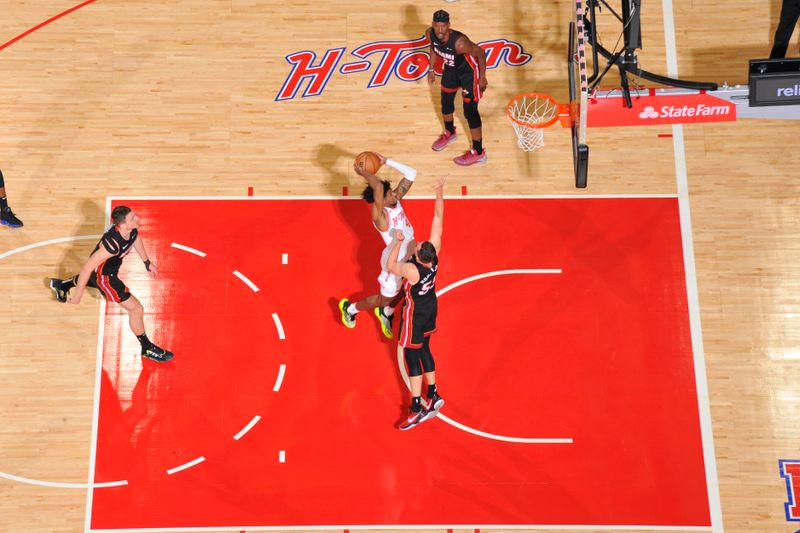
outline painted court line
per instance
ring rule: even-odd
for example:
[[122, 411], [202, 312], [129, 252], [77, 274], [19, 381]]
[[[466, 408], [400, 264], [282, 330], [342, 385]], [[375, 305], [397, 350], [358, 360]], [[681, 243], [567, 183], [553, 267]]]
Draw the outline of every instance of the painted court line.
[[277, 331], [278, 331], [279, 339], [283, 340], [285, 339], [285, 335], [282, 324], [279, 317], [277, 313], [274, 313], [271, 315], [275, 324]]
[[[44, 480], [37, 480], [3, 472], [0, 472], [0, 478], [27, 484], [48, 487], [60, 488], [91, 489], [127, 485], [127, 480], [98, 483], [92, 483], [95, 460], [94, 447], [96, 440], [96, 423], [93, 423], [92, 438], [92, 448], [90, 452], [90, 465], [87, 483], [73, 483], [55, 482]], [[53, 244], [84, 240], [95, 240], [100, 239], [102, 235], [79, 236], [65, 237], [46, 240], [16, 248], [0, 254], [0, 260], [19, 253]], [[97, 355], [95, 393], [95, 411], [92, 418], [96, 422], [98, 414], [96, 409], [99, 404], [99, 383], [101, 364], [102, 342], [104, 326], [105, 308], [106, 308], [104, 299], [99, 306], [99, 331], [97, 347]], [[87, 508], [91, 509], [91, 497], [92, 493], [90, 489], [87, 493]]]
[[[130, 196], [108, 197], [113, 200], [186, 201], [210, 200], [217, 201], [271, 201], [278, 200], [282, 201], [289, 200], [293, 201], [302, 200], [324, 201], [339, 200], [363, 201], [360, 196], [354, 196], [348, 197], [319, 195], [321, 196], [264, 196], [252, 197], [230, 196]], [[564, 199], [569, 200], [614, 199], [663, 198], [677, 198], [675, 193], [643, 193], [641, 194], [603, 194], [561, 195], [496, 195], [444, 196], [448, 200], [462, 200], [466, 201], [477, 200], [535, 199]], [[410, 195], [403, 198], [411, 200], [420, 199], [435, 199], [433, 195]]]
[[207, 254], [193, 248], [173, 242], [170, 246], [174, 248], [182, 250], [204, 258]]
[[273, 390], [274, 392], [278, 392], [282, 384], [283, 379], [285, 374], [286, 366], [285, 364], [281, 364], [279, 370], [279, 372], [274, 385]]
[[261, 418], [259, 415], [255, 415], [249, 423], [232, 438], [235, 440], [239, 440], [248, 432], [259, 422]]
[[478, 280], [496, 276], [520, 274], [562, 274], [562, 269], [512, 269], [510, 270], [494, 271], [476, 275], [461, 280], [445, 287], [437, 292], [437, 296], [440, 296], [462, 285]]
[[[440, 413], [437, 417], [446, 423], [463, 431], [482, 437], [495, 440], [515, 443], [536, 444], [573, 444], [573, 438], [537, 438], [513, 437], [485, 432], [462, 424]], [[509, 269], [511, 270], [492, 271], [468, 277], [453, 283], [436, 292], [438, 298], [451, 290], [471, 282], [492, 277], [506, 275], [557, 274], [561, 274], [563, 269]], [[398, 364], [401, 375], [410, 391], [410, 383], [404, 362], [403, 348], [398, 344], [397, 352]]]
[[[685, 147], [683, 135], [683, 125], [677, 124], [672, 126], [677, 191], [685, 276], [696, 389], [701, 430], [709, 510], [713, 533], [722, 533], [724, 529], [710, 410], [709, 395], [703, 344], [692, 229]], [[663, 19], [668, 76], [678, 78], [678, 67], [673, 5], [672, 0], [662, 0]]]
[[95, 2], [97, 0], [87, 0], [82, 3], [64, 11], [37, 25], [8, 41], [0, 46], [0, 51], [10, 46], [28, 35], [61, 18], [87, 5]]
[[[573, 531], [577, 530], [630, 531], [640, 530], [655, 531], [708, 532], [712, 528], [705, 526], [676, 526], [654, 525], [589, 525], [585, 524], [575, 525], [531, 524], [528, 525], [490, 524], [434, 524], [422, 525], [414, 524], [392, 525], [381, 524], [369, 525], [357, 524], [359, 525], [324, 525], [302, 526], [225, 526], [224, 530], [248, 531], [301, 531], [306, 532], [311, 529], [328, 531], [359, 530], [443, 530], [449, 528], [464, 530], [560, 530]], [[155, 531], [164, 532], [172, 531], [179, 532], [218, 532], [222, 530], [218, 527], [183, 527], [185, 528], [131, 529], [125, 529], [124, 533], [151, 533]], [[92, 533], [118, 533], [124, 530], [114, 529], [92, 529]]]
[[440, 413], [436, 416], [447, 423], [464, 431], [475, 435], [494, 440], [516, 443], [537, 444], [573, 444], [573, 438], [529, 438], [511, 437], [489, 433], [475, 429], [455, 421]]
[[87, 235], [85, 236], [78, 236], [57, 238], [31, 244], [16, 248], [0, 254], [0, 260], [22, 252], [52, 244], [75, 241], [100, 239], [103, 235]]
[[128, 484], [127, 480], [122, 480], [110, 482], [96, 483], [70, 483], [54, 482], [42, 480], [37, 480], [14, 475], [3, 472], [0, 472], [0, 478], [2, 478], [26, 484], [47, 487], [59, 488], [80, 489], [97, 488], [123, 486]]
[[233, 274], [243, 281], [244, 283], [250, 287], [253, 292], [258, 292], [260, 289], [251, 281], [237, 270], [233, 270]]
[[[91, 483], [94, 478], [96, 466], [96, 456], [99, 422], [100, 394], [102, 370], [102, 360], [104, 331], [106, 308], [106, 301], [104, 297], [99, 304], [98, 331], [96, 354], [95, 385], [94, 383], [91, 440], [89, 454], [89, 469], [87, 477], [87, 481]], [[91, 528], [91, 521], [94, 490], [87, 490], [85, 511], [84, 530], [87, 531]], [[105, 212], [105, 220], [110, 220], [111, 208], [111, 200], [106, 197]]]
[[173, 468], [166, 471], [169, 476], [173, 474], [192, 467], [196, 465], [205, 461], [205, 457], [201, 456], [197, 458], [182, 465]]

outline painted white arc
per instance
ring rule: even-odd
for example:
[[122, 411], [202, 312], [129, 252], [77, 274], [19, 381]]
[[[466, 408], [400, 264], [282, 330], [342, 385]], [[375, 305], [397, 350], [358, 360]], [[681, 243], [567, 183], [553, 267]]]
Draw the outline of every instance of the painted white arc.
[[182, 465], [173, 468], [166, 471], [168, 475], [171, 475], [181, 471], [185, 470], [205, 461], [205, 457], [201, 456], [197, 458]]
[[233, 437], [234, 440], [239, 440], [247, 433], [260, 421], [261, 417], [260, 415], [255, 415], [248, 424]]
[[194, 248], [172, 242], [170, 246], [177, 249], [196, 255], [203, 258], [207, 256], [207, 254]]
[[278, 375], [276, 379], [273, 389], [274, 392], [278, 392], [282, 384], [285, 374], [286, 368], [286, 364], [280, 364]]
[[474, 429], [451, 419], [440, 413], [435, 417], [441, 419], [447, 423], [464, 431], [479, 436], [491, 439], [514, 443], [537, 444], [569, 444], [573, 443], [573, 439], [569, 438], [531, 438], [509, 437], [490, 433]]
[[233, 270], [233, 274], [241, 280], [254, 292], [258, 292], [259, 288], [249, 279], [237, 270]]
[[[514, 437], [499, 435], [478, 430], [456, 421], [440, 413], [437, 417], [454, 427], [463, 431], [485, 438], [507, 442], [530, 444], [572, 444], [573, 440], [569, 438], [536, 438]], [[506, 275], [562, 274], [562, 269], [512, 269], [508, 270], [493, 271], [471, 276], [455, 282], [437, 291], [437, 298], [450, 291], [465, 284], [492, 277]], [[410, 382], [404, 365], [403, 348], [398, 344], [397, 356], [399, 369], [406, 385], [410, 389]]]
[[523, 274], [561, 274], [563, 273], [561, 269], [513, 269], [511, 270], [493, 271], [473, 276], [457, 281], [437, 291], [437, 297], [439, 297], [453, 289], [468, 283], [492, 277], [504, 275]]
[[93, 483], [72, 483], [54, 482], [42, 480], [38, 480], [10, 474], [4, 472], [0, 472], [0, 478], [31, 485], [56, 488], [83, 489], [123, 486], [128, 484], [127, 480], [122, 480], [109, 482]]
[[272, 318], [275, 324], [278, 334], [280, 340], [285, 340], [285, 333], [280, 318], [277, 313], [272, 313]]
[[0, 254], [0, 260], [22, 252], [41, 247], [53, 244], [75, 241], [100, 239], [103, 235], [88, 235], [82, 236], [67, 237], [52, 239], [31, 244], [16, 248]]

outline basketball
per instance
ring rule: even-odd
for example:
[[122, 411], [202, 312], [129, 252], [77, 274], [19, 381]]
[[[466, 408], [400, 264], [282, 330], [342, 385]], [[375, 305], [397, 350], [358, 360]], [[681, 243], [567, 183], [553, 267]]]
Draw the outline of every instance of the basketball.
[[356, 164], [362, 169], [371, 174], [375, 174], [382, 165], [380, 158], [373, 152], [365, 151], [358, 155], [355, 160]]

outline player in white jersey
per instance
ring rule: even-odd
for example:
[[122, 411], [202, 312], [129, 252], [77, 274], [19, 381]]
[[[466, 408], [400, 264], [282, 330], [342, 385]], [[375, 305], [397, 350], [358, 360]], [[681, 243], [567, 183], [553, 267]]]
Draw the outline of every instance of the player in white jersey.
[[387, 268], [388, 257], [397, 231], [402, 231], [404, 235], [403, 246], [400, 251], [400, 257], [406, 259], [408, 249], [414, 251], [414, 237], [413, 228], [404, 211], [400, 201], [407, 193], [414, 181], [417, 173], [415, 169], [377, 154], [382, 163], [399, 171], [404, 176], [396, 188], [392, 189], [389, 180], [381, 181], [378, 177], [354, 165], [355, 171], [369, 182], [361, 197], [372, 206], [371, 213], [373, 224], [383, 239], [386, 246], [381, 256], [381, 272], [378, 277], [380, 292], [353, 303], [347, 297], [338, 302], [343, 324], [350, 329], [355, 327], [356, 314], [360, 311], [372, 309], [379, 320], [382, 332], [388, 338], [392, 338], [392, 321], [394, 314], [394, 308], [402, 298], [400, 277], [389, 272]]

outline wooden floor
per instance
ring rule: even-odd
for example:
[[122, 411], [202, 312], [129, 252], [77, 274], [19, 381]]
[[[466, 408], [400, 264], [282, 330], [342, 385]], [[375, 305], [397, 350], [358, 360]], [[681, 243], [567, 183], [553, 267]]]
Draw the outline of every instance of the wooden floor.
[[[427, 194], [438, 175], [449, 174], [453, 194], [463, 185], [474, 195], [515, 195], [676, 193], [676, 143], [656, 135], [673, 131], [667, 127], [590, 131], [591, 159], [588, 191], [573, 189], [569, 135], [558, 127], [546, 131], [546, 147], [530, 155], [519, 151], [503, 110], [511, 95], [534, 90], [566, 98], [566, 31], [572, 3], [537, 0], [383, 3], [354, 0], [333, 2], [254, 0], [193, 0], [117, 2], [98, 0], [1, 50], [0, 160], [11, 206], [26, 223], [22, 230], [0, 227], [0, 253], [48, 239], [102, 233], [106, 195], [245, 195], [251, 186], [257, 195], [335, 195], [362, 187], [351, 167], [354, 155], [367, 148], [383, 152], [421, 170], [415, 194]], [[685, 158], [716, 462], [726, 532], [791, 532], [798, 526], [785, 520], [786, 486], [778, 471], [778, 459], [800, 459], [800, 327], [800, 231], [796, 222], [800, 206], [800, 153], [796, 148], [800, 126], [794, 122], [744, 120], [734, 123], [683, 127]], [[88, 240], [41, 247], [0, 260], [0, 421], [0, 471], [36, 479], [79, 483], [88, 477], [97, 341], [97, 302], [89, 297], [79, 307], [57, 307], [43, 285], [45, 277], [76, 272], [95, 243]], [[368, 42], [415, 39], [422, 34], [434, 9], [449, 9], [454, 25], [477, 42], [503, 38], [521, 43], [535, 59], [521, 68], [504, 65], [488, 72], [489, 89], [481, 106], [489, 164], [473, 168], [456, 168], [448, 157], [428, 148], [442, 127], [437, 117], [438, 95], [424, 81], [407, 83], [395, 78], [384, 86], [367, 89], [370, 73], [334, 74], [321, 96], [274, 101], [290, 70], [286, 55], [303, 50], [315, 51], [319, 61], [326, 50], [346, 47], [345, 54]], [[674, 21], [679, 74], [684, 78], [747, 83], [747, 59], [768, 56], [781, 2], [696, 0], [675, 3]], [[0, 480], [0, 531], [80, 531], [84, 526], [86, 491], [41, 487]], [[77, 4], [76, 0], [41, 2], [6, 0], [0, 22], [0, 43]], [[645, 2], [642, 17], [644, 48], [639, 57], [645, 69], [667, 75], [662, 2]], [[603, 42], [612, 49], [618, 33], [607, 31]], [[457, 127], [467, 128], [458, 110]]]

